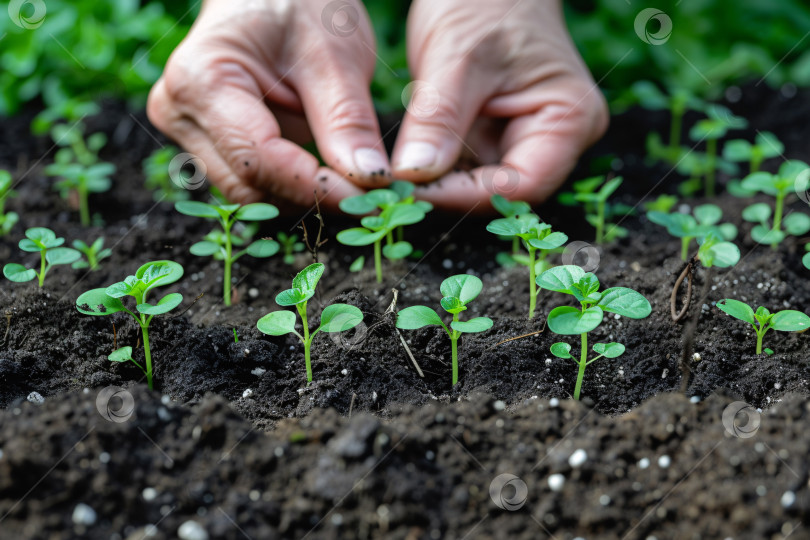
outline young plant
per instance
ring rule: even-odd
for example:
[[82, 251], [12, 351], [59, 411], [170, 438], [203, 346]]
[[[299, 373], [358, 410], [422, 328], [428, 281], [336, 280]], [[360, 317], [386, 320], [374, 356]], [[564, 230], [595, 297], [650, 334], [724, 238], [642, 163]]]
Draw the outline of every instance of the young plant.
[[[490, 199], [493, 208], [505, 218], [527, 214], [532, 212], [530, 205], [526, 202], [522, 201], [511, 201], [498, 194], [493, 194]], [[497, 258], [500, 263], [505, 266], [511, 266], [515, 262], [508, 253], [499, 253]], [[520, 250], [520, 239], [516, 236], [512, 236], [512, 256], [518, 254]], [[505, 236], [504, 239], [509, 239], [509, 236]]]
[[715, 193], [715, 175], [718, 151], [717, 146], [718, 140], [725, 136], [728, 131], [734, 129], [741, 129], [747, 127], [747, 121], [743, 118], [735, 116], [725, 107], [717, 105], [710, 105], [706, 111], [708, 118], [698, 121], [689, 132], [690, 138], [695, 141], [706, 141], [706, 159], [704, 179], [705, 193], [707, 197], [713, 197]]
[[793, 190], [799, 176], [808, 170], [808, 165], [802, 161], [792, 160], [783, 163], [776, 174], [761, 171], [750, 174], [742, 182], [742, 188], [755, 192], [761, 192], [775, 197], [772, 223], [770, 223], [771, 213], [771, 207], [764, 203], [756, 203], [745, 208], [742, 214], [743, 219], [758, 224], [751, 230], [751, 236], [754, 241], [761, 244], [770, 244], [774, 250], [785, 238], [787, 234], [798, 236], [810, 231], [810, 216], [799, 212], [794, 212], [783, 219], [784, 201], [786, 196]]
[[732, 175], [737, 173], [738, 167], [733, 163], [721, 158], [715, 158], [712, 166], [706, 153], [695, 151], [688, 147], [681, 147], [679, 157], [675, 163], [675, 167], [678, 173], [688, 178], [678, 185], [678, 193], [686, 197], [692, 196], [704, 189], [704, 178], [709, 172], [710, 167], [717, 171]]
[[283, 255], [283, 260], [286, 264], [291, 265], [295, 262], [295, 253], [302, 252], [305, 248], [305, 244], [299, 241], [299, 237], [294, 234], [289, 235], [280, 231], [276, 236], [278, 243], [280, 244]]
[[[124, 281], [113, 284], [105, 288], [92, 289], [80, 295], [76, 301], [77, 310], [82, 314], [94, 316], [105, 316], [120, 312], [125, 312], [132, 316], [141, 329], [144, 349], [145, 367], [133, 360], [131, 347], [123, 347], [116, 350], [108, 357], [111, 361], [120, 362], [132, 361], [144, 372], [149, 388], [153, 389], [153, 370], [149, 337], [149, 326], [154, 316], [167, 313], [178, 306], [184, 300], [180, 293], [169, 293], [154, 304], [147, 303], [147, 296], [153, 289], [171, 284], [179, 280], [183, 274], [183, 267], [174, 261], [163, 260], [150, 262], [141, 266], [134, 275], [128, 276]], [[133, 297], [135, 302], [134, 311], [126, 307], [122, 299], [127, 296]]]
[[[664, 94], [655, 84], [649, 81], [643, 80], [633, 84], [631, 88], [632, 93], [642, 107], [649, 110], [669, 110], [671, 119], [668, 146], [664, 147], [660, 142], [660, 136], [656, 133], [651, 133], [648, 139], [648, 146], [660, 147], [663, 152], [651, 154], [652, 156], [672, 163], [676, 163], [679, 150], [683, 116], [687, 110], [702, 110], [706, 107], [706, 103], [699, 99], [691, 92], [684, 88], [673, 88], [670, 95]], [[652, 137], [658, 140], [658, 144], [649, 142]]]
[[104, 237], [98, 237], [90, 246], [80, 240], [74, 240], [72, 244], [74, 248], [84, 255], [86, 260], [78, 260], [71, 265], [75, 269], [83, 269], [87, 268], [92, 271], [97, 270], [100, 261], [110, 256], [112, 252], [109, 248], [104, 249]]
[[732, 224], [728, 223], [718, 224], [722, 216], [722, 211], [718, 206], [711, 204], [706, 204], [695, 207], [692, 215], [680, 213], [668, 213], [657, 211], [651, 211], [647, 213], [648, 219], [654, 223], [667, 228], [669, 234], [681, 239], [681, 259], [687, 261], [689, 246], [692, 240], [707, 235], [710, 231], [715, 231], [723, 238], [728, 241], [734, 240], [737, 235], [737, 228]]
[[654, 200], [646, 202], [643, 205], [644, 209], [649, 212], [658, 212], [669, 213], [672, 208], [677, 204], [678, 200], [677, 196], [664, 194], [659, 196]]
[[633, 209], [626, 205], [620, 203], [608, 204], [608, 199], [622, 183], [622, 176], [606, 180], [604, 176], [597, 176], [578, 181], [573, 184], [574, 192], [562, 193], [559, 198], [561, 204], [570, 205], [583, 204], [586, 219], [596, 230], [596, 244], [608, 243], [616, 239], [627, 235], [627, 230], [617, 225], [613, 225], [605, 232], [606, 222], [617, 216], [623, 216], [632, 213]]
[[[383, 255], [390, 260], [403, 259], [412, 253], [413, 247], [409, 242], [401, 240], [395, 242], [393, 238], [393, 231], [398, 228], [420, 222], [425, 218], [425, 209], [420, 205], [405, 203], [393, 203], [387, 206], [378, 216], [366, 216], [361, 219], [362, 227], [352, 228], [337, 233], [337, 240], [344, 245], [355, 246], [365, 246], [373, 244], [374, 248], [374, 258], [377, 281], [382, 283], [382, 264], [381, 260]], [[370, 194], [376, 191], [392, 191], [390, 190], [373, 190], [366, 195]], [[383, 238], [386, 242], [386, 246], [382, 246]]]
[[529, 254], [526, 263], [529, 269], [530, 296], [529, 301], [529, 319], [533, 318], [536, 305], [537, 292], [536, 287], [536, 271], [544, 269], [547, 264], [545, 260], [550, 251], [563, 245], [569, 238], [562, 232], [553, 232], [550, 225], [539, 222], [539, 217], [531, 212], [524, 214], [494, 220], [487, 225], [487, 230], [494, 234], [505, 237], [512, 237], [522, 241]]
[[312, 342], [317, 333], [321, 331], [332, 333], [344, 332], [353, 328], [362, 322], [363, 314], [357, 307], [346, 304], [333, 304], [327, 307], [322, 311], [320, 325], [310, 334], [307, 316], [307, 301], [314, 296], [317, 284], [323, 274], [325, 267], [320, 263], [315, 263], [308, 266], [296, 275], [292, 282], [292, 288], [281, 292], [276, 297], [276, 303], [282, 307], [295, 306], [301, 318], [303, 330], [303, 335], [299, 334], [295, 329], [296, 318], [294, 312], [285, 310], [272, 312], [259, 319], [256, 326], [262, 333], [273, 336], [278, 336], [294, 333], [304, 345], [306, 371], [308, 384], [313, 380], [310, 351]]
[[16, 192], [12, 190], [12, 178], [10, 173], [4, 170], [0, 170], [0, 236], [7, 235], [19, 220], [18, 214], [14, 212], [5, 212], [5, 204], [8, 199], [16, 196]]
[[64, 244], [65, 238], [57, 238], [55, 233], [51, 229], [40, 227], [36, 227], [25, 230], [26, 238], [19, 241], [19, 248], [25, 252], [40, 253], [40, 272], [33, 269], [26, 269], [23, 265], [15, 263], [8, 263], [3, 268], [3, 275], [12, 282], [26, 282], [38, 278], [39, 288], [43, 287], [45, 278], [47, 274], [53, 266], [70, 264], [79, 259], [81, 255], [79, 251], [65, 247], [59, 247]]
[[169, 166], [173, 158], [179, 154], [179, 149], [173, 146], [168, 146], [156, 150], [143, 160], [142, 165], [145, 181], [146, 188], [153, 192], [153, 197], [155, 201], [161, 201], [165, 200], [173, 202], [188, 200], [190, 196], [188, 191], [176, 185], [171, 178], [169, 171]]
[[223, 298], [226, 306], [231, 306], [231, 272], [232, 264], [245, 254], [258, 258], [265, 258], [276, 254], [279, 250], [279, 244], [271, 239], [260, 239], [252, 242], [244, 249], [234, 252], [234, 247], [241, 247], [249, 242], [252, 232], [239, 235], [234, 227], [237, 221], [245, 221], [258, 222], [273, 219], [280, 213], [275, 206], [264, 203], [254, 203], [242, 206], [238, 204], [212, 204], [195, 201], [177, 201], [174, 208], [180, 213], [191, 216], [218, 220], [221, 230], [212, 230], [203, 240], [192, 245], [189, 251], [195, 256], [212, 256], [216, 260], [223, 261], [224, 266], [223, 289]]
[[615, 287], [599, 292], [600, 282], [593, 273], [586, 273], [581, 267], [574, 265], [564, 265], [549, 269], [538, 276], [537, 283], [541, 288], [574, 296], [581, 307], [560, 306], [553, 309], [549, 314], [547, 321], [549, 329], [556, 334], [565, 335], [580, 335], [581, 343], [580, 357], [578, 361], [570, 355], [571, 345], [561, 342], [552, 345], [551, 351], [555, 356], [572, 360], [578, 364], [579, 369], [574, 391], [574, 400], [579, 399], [586, 366], [601, 357], [614, 358], [622, 354], [626, 348], [620, 343], [596, 343], [592, 349], [599, 355], [588, 361], [588, 333], [596, 329], [603, 320], [604, 312], [610, 312], [633, 319], [643, 319], [651, 314], [651, 305], [643, 295], [629, 288]]
[[451, 339], [452, 367], [452, 385], [456, 385], [458, 381], [458, 340], [463, 333], [478, 333], [483, 332], [491, 328], [493, 324], [492, 320], [486, 317], [478, 317], [465, 321], [459, 320], [459, 314], [467, 309], [467, 305], [479, 295], [483, 287], [482, 281], [474, 276], [463, 274], [449, 277], [442, 282], [440, 290], [443, 297], [440, 303], [443, 309], [453, 316], [449, 329], [435, 310], [426, 306], [414, 306], [406, 308], [398, 312], [396, 324], [397, 328], [407, 330], [415, 330], [426, 326], [437, 325], [442, 327]]
[[[745, 303], [732, 299], [723, 299], [716, 303], [717, 308], [735, 318], [751, 324], [757, 336], [756, 354], [763, 354], [762, 344], [765, 334], [770, 330], [797, 332], [807, 330], [810, 326], [810, 317], [800, 311], [792, 310], [784, 310], [773, 313], [761, 306], [755, 311]], [[766, 347], [765, 352], [770, 355], [774, 352]]]
[[772, 158], [780, 156], [784, 151], [784, 146], [775, 135], [769, 132], [758, 132], [753, 144], [747, 140], [741, 139], [732, 140], [725, 143], [723, 150], [723, 157], [727, 160], [733, 162], [749, 162], [749, 174], [758, 172], [763, 162], [767, 158]]

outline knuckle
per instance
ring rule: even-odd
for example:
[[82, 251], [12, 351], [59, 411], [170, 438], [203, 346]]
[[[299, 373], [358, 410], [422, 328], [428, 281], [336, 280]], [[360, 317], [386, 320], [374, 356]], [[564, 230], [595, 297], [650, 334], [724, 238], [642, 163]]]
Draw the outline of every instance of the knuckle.
[[371, 131], [376, 130], [376, 120], [372, 113], [368, 104], [361, 100], [355, 97], [347, 97], [340, 100], [332, 106], [328, 113], [327, 118], [328, 125], [337, 130], [344, 130], [353, 129], [367, 131]]

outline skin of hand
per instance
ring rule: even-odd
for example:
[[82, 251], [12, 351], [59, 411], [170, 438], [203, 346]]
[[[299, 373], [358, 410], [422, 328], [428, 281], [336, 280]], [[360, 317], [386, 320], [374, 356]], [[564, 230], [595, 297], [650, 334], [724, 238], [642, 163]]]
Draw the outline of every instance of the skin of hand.
[[[510, 199], [541, 202], [562, 183], [583, 150], [604, 135], [609, 120], [606, 103], [566, 31], [560, 0], [414, 0], [408, 19], [408, 57], [413, 79], [411, 101], [398, 135], [392, 159], [393, 176], [422, 184], [416, 195], [446, 209], [489, 211], [488, 199], [496, 192]], [[459, 158], [482, 165], [467, 172], [451, 172]]]
[[[207, 0], [187, 37], [173, 53], [160, 80], [152, 87], [146, 112], [154, 125], [205, 163], [209, 179], [232, 202], [247, 203], [267, 199], [308, 206], [318, 197], [326, 208], [334, 208], [342, 198], [363, 193], [361, 188], [382, 187], [389, 183], [390, 165], [384, 150], [369, 88], [376, 60], [374, 39], [365, 10], [359, 0], [253, 0], [249, 1]], [[299, 146], [313, 138], [328, 167], [320, 167], [317, 158]]]

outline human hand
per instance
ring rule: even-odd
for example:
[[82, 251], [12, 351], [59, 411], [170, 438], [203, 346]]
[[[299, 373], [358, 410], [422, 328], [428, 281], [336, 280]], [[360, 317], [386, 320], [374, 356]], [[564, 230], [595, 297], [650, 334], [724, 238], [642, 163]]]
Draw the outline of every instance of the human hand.
[[[334, 207], [341, 198], [363, 193], [358, 187], [384, 186], [390, 167], [382, 146], [378, 123], [368, 89], [375, 63], [374, 40], [364, 8], [358, 0], [292, 2], [281, 0], [238, 2], [231, 0], [207, 0], [186, 39], [176, 48], [149, 97], [148, 114], [153, 124], [205, 163], [209, 179], [233, 202], [247, 203], [268, 198], [281, 199], [301, 205], [313, 204], [316, 192], [324, 205]], [[317, 158], [299, 146], [313, 137], [328, 168], [319, 166]]]
[[[608, 115], [605, 102], [567, 33], [559, 0], [414, 0], [408, 20], [408, 56], [413, 79], [413, 96], [397, 139], [392, 161], [394, 176], [423, 184], [417, 195], [441, 207], [463, 210], [489, 208], [488, 198], [496, 192], [508, 198], [538, 202], [548, 197], [564, 180], [583, 150], [602, 136], [607, 127]], [[450, 172], [460, 157], [482, 164], [469, 172]]]

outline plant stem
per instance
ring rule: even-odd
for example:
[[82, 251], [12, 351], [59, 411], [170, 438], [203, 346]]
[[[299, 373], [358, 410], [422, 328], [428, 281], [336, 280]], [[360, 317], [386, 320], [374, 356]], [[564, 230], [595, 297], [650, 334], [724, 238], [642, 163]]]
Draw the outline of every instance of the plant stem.
[[83, 226], [88, 227], [90, 224], [90, 220], [88, 204], [88, 193], [86, 183], [86, 181], [80, 181], [77, 190], [79, 199], [80, 221]]
[[537, 294], [536, 285], [535, 267], [536, 249], [530, 246], [528, 247], [529, 255], [529, 268], [530, 290], [529, 319], [530, 321], [533, 317], [536, 306], [536, 298]]
[[145, 315], [142, 315], [140, 324], [142, 331], [146, 368], [146, 375], [149, 389], [153, 390], [153, 374], [151, 358], [151, 354], [148, 330], [148, 323], [144, 322]]
[[224, 219], [222, 223], [225, 234], [226, 243], [225, 248], [223, 287], [224, 288], [223, 292], [224, 304], [227, 306], [231, 306], [231, 275], [232, 253], [232, 244], [230, 231], [231, 223], [229, 219]]
[[597, 206], [598, 210], [597, 218], [596, 233], [596, 240], [595, 240], [597, 244], [602, 244], [603, 240], [603, 234], [605, 214], [605, 209], [606, 201], [599, 201]]
[[764, 335], [764, 331], [762, 334], [758, 330], [757, 333], [757, 337], [756, 354], [759, 355], [762, 353], [762, 343]]
[[581, 333], [581, 352], [579, 364], [579, 368], [575, 387], [574, 396], [573, 396], [575, 400], [579, 400], [581, 388], [583, 382], [585, 370], [587, 362], [587, 347], [588, 343], [587, 338], [587, 333]]
[[307, 380], [308, 384], [312, 382], [313, 378], [311, 364], [311, 350], [310, 352], [311, 343], [310, 334], [308, 326], [307, 313], [307, 303], [306, 301], [296, 306], [302, 319], [303, 329], [304, 335], [305, 363], [307, 375]]
[[681, 257], [683, 261], [686, 261], [688, 257], [688, 250], [691, 239], [690, 237], [683, 237], [681, 240], [682, 243], [681, 248]]
[[389, 230], [386, 236], [386, 244], [390, 246], [391, 245], [393, 244], [393, 230]]
[[38, 275], [38, 283], [40, 288], [43, 288], [45, 276], [47, 272], [46, 259], [46, 255], [47, 249], [43, 249], [40, 253], [41, 255], [41, 262], [40, 271]]
[[[773, 226], [772, 230], [777, 232], [781, 231], [781, 224], [783, 212], [783, 206], [785, 194], [781, 190], [777, 192], [775, 200], [775, 208], [774, 213]], [[774, 251], [778, 248], [778, 242], [774, 242], [771, 246]]]
[[379, 240], [374, 243], [374, 258], [376, 275], [378, 283], [382, 283], [383, 279], [382, 280], [381, 255], [381, 240]]
[[397, 229], [397, 241], [399, 241], [400, 242], [404, 240], [404, 227], [400, 225]]
[[706, 146], [707, 168], [705, 178], [705, 192], [707, 197], [713, 197], [715, 194], [715, 190], [714, 186], [715, 180], [716, 155], [717, 151], [717, 139], [707, 139]]
[[513, 236], [512, 249], [512, 254], [514, 255], [518, 254], [519, 250], [519, 237], [515, 236], [514, 238]]
[[[458, 353], [457, 344], [460, 333], [455, 330], [451, 329], [451, 342], [452, 364], [452, 385], [455, 386], [458, 380]], [[459, 319], [458, 313], [453, 313], [453, 322], [460, 320]]]

